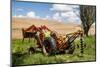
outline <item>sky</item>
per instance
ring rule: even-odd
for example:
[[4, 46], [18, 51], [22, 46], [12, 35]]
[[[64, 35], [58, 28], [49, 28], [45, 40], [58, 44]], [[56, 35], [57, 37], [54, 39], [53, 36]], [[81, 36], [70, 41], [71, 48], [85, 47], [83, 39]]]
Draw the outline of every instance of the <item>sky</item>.
[[12, 15], [13, 17], [26, 18], [33, 18], [42, 19], [53, 20], [64, 23], [74, 22], [75, 23], [80, 23], [79, 12], [79, 6], [78, 5], [74, 5], [60, 4], [55, 4], [51, 3], [53, 4], [49, 3], [41, 3], [37, 2], [39, 3], [35, 2], [22, 2], [14, 0], [12, 2]]

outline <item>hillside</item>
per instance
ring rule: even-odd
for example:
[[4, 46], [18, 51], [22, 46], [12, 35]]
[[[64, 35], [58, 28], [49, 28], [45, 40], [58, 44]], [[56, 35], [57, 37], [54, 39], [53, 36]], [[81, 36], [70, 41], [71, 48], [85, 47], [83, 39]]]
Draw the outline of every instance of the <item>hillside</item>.
[[[81, 26], [79, 24], [71, 23], [64, 23], [51, 20], [48, 20], [36, 19], [22, 18], [12, 18], [12, 38], [19, 38], [17, 39], [22, 38], [22, 33], [21, 29], [24, 28], [28, 28], [30, 26], [34, 24], [36, 26], [46, 25], [46, 26], [52, 30], [53, 30], [60, 34], [65, 34], [69, 33], [74, 32], [81, 29]], [[94, 31], [94, 27], [93, 26], [91, 30], [92, 30], [93, 33]]]

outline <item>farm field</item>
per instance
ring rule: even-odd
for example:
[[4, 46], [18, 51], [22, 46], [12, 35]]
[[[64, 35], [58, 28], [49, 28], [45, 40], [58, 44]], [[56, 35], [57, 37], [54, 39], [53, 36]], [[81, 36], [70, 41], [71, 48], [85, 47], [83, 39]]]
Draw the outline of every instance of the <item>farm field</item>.
[[76, 44], [75, 48], [76, 48], [73, 54], [59, 54], [51, 56], [47, 56], [43, 55], [43, 54], [40, 49], [37, 49], [37, 52], [31, 55], [28, 54], [28, 48], [32, 46], [32, 47], [36, 47], [36, 40], [32, 39], [29, 43], [28, 39], [24, 39], [26, 40], [23, 42], [22, 41], [22, 30], [20, 29], [25, 28], [27, 28], [32, 25], [34, 24], [34, 25], [38, 27], [38, 26], [45, 25], [52, 30], [56, 31], [58, 34], [62, 34], [62, 35], [75, 32], [76, 31], [82, 28], [81, 27], [79, 24], [76, 24], [71, 23], [63, 24], [56, 21], [47, 20], [35, 19], [31, 19], [17, 18], [13, 18], [12, 21], [12, 43], [11, 47], [13, 48], [11, 48], [12, 54], [12, 64], [15, 65], [20, 65], [35, 64], [48, 64], [63, 63], [73, 62], [86, 61], [94, 61], [96, 60], [95, 51], [96, 49], [95, 44], [96, 46], [95, 41], [95, 26], [92, 26], [89, 32], [89, 37], [84, 37], [84, 41], [86, 44], [86, 48], [84, 48], [84, 53], [85, 54], [81, 55], [80, 50], [80, 48], [77, 48], [77, 44], [81, 44], [80, 43], [78, 39], [75, 40], [75, 46]]
[[[31, 46], [35, 47], [36, 46], [35, 42], [32, 42], [35, 40], [31, 40], [30, 44], [27, 39], [23, 44], [21, 39], [13, 39], [12, 42], [12, 58], [13, 56], [12, 63], [14, 65], [20, 65], [35, 64], [47, 64], [62, 63], [72, 62], [87, 61], [95, 61], [96, 60], [95, 51], [96, 50], [95, 47], [95, 36], [88, 36], [90, 37], [86, 37], [85, 36], [84, 41], [86, 44], [86, 48], [84, 48], [84, 53], [85, 54], [81, 55], [80, 50], [81, 49], [76, 47], [78, 46], [74, 47], [76, 48], [73, 54], [60, 54], [51, 56], [47, 56], [43, 55], [44, 54], [40, 51], [42, 50], [37, 50], [37, 52], [31, 55], [30, 56], [27, 52], [27, 49]], [[76, 39], [75, 44], [79, 44], [79, 40], [77, 40]]]

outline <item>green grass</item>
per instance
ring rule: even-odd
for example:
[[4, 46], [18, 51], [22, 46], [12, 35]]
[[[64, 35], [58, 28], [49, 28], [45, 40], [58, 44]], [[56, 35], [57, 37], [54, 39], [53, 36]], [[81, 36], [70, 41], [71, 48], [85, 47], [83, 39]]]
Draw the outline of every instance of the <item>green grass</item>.
[[[95, 54], [95, 48], [96, 50], [95, 45], [95, 37], [94, 36], [90, 36], [88, 37], [84, 37], [84, 43], [86, 43], [86, 48], [84, 48], [84, 53], [82, 56], [80, 52], [80, 48], [77, 48], [77, 46], [73, 54], [60, 54], [52, 56], [48, 56], [42, 55], [44, 54], [40, 51], [37, 52], [31, 55], [28, 55], [27, 52], [28, 50], [27, 49], [31, 46], [35, 47], [36, 45], [36, 41], [34, 40], [32, 40], [29, 44], [28, 40], [25, 40], [22, 44], [22, 40], [20, 39], [13, 39], [12, 42], [12, 64], [15, 65], [19, 65], [34, 64], [45, 64], [60, 63], [74, 62], [83, 61], [95, 61], [96, 60], [95, 57], [96, 59]], [[75, 45], [80, 44], [79, 40], [76, 40], [75, 43]], [[17, 56], [17, 54], [20, 54], [20, 57]]]

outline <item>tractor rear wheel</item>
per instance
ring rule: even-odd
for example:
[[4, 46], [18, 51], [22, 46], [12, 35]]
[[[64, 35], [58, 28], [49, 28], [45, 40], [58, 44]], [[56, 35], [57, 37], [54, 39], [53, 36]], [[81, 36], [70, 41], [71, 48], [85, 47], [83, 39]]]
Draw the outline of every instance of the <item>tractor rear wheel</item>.
[[45, 40], [44, 39], [44, 44], [47, 52], [49, 55], [54, 54], [56, 54], [56, 44], [55, 40], [51, 37], [52, 38], [49, 38]]

